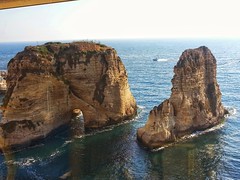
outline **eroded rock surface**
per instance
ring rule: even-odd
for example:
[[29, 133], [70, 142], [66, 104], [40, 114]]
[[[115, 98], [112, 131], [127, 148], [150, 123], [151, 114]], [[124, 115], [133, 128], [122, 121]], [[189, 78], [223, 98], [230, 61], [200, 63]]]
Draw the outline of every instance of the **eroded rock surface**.
[[142, 142], [146, 147], [153, 148], [159, 147], [169, 142], [173, 142], [178, 138], [195, 131], [207, 129], [221, 122], [224, 116], [225, 111], [221, 101], [221, 94], [216, 77], [216, 60], [215, 58], [207, 47], [200, 47], [196, 49], [191, 49], [184, 51], [174, 69], [174, 76], [172, 80], [172, 92], [170, 98], [161, 103], [158, 107], [154, 107], [150, 112], [146, 125], [143, 127], [138, 129], [137, 134], [138, 140]]
[[132, 118], [136, 115], [136, 103], [129, 87], [126, 70], [121, 60], [114, 49], [101, 44], [86, 42], [75, 42], [73, 43], [49, 43], [39, 46], [29, 46], [19, 53], [9, 62], [8, 67], [7, 84], [8, 88], [3, 103], [3, 116], [0, 125], [0, 135], [4, 140], [3, 146], [12, 146], [30, 143], [35, 139], [46, 137], [51, 131], [70, 121], [73, 109], [79, 109], [83, 112], [85, 128], [97, 128], [121, 122], [121, 121]]

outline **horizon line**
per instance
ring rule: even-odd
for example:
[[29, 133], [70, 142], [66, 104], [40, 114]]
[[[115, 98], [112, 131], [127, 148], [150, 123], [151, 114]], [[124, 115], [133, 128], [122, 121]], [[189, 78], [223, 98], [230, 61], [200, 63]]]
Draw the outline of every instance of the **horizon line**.
[[47, 42], [63, 42], [63, 44], [65, 40], [65, 42], [82, 41], [113, 41], [118, 40], [116, 41], [127, 40], [240, 40], [240, 37], [161, 37], [151, 38], [139, 37], [137, 38], [95, 38], [89, 39], [91, 38], [87, 38], [77, 39], [79, 38], [73, 39], [61, 39], [38, 40], [26, 40], [8, 41], [0, 41], [0, 43], [30, 43]]

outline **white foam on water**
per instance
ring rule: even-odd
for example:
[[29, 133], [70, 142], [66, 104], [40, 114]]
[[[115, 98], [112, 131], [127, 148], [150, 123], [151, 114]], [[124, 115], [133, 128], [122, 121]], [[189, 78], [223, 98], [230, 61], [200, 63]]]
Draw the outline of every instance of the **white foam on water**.
[[76, 139], [80, 139], [86, 136], [84, 135], [75, 135], [74, 138]]
[[36, 162], [37, 160], [35, 158], [31, 157], [27, 158], [24, 158], [20, 159], [17, 161], [12, 160], [6, 161], [4, 162], [8, 165], [17, 165], [22, 167], [23, 166], [29, 166]]
[[60, 153], [61, 155], [61, 151], [57, 150], [53, 152], [50, 156], [51, 157], [55, 157], [59, 155]]
[[136, 106], [141, 110], [145, 109], [147, 107], [140, 105]]
[[190, 139], [198, 137], [201, 135], [203, 135], [207, 133], [215, 131], [221, 129], [224, 125], [224, 123], [222, 123], [220, 124], [215, 126], [211, 128], [207, 129], [203, 131], [198, 131], [189, 135], [186, 135], [174, 142], [170, 143], [167, 144], [159, 148], [157, 148], [150, 151], [154, 152], [159, 151], [165, 149], [165, 148], [173, 146], [178, 143], [183, 142]]
[[237, 109], [233, 107], [228, 106], [224, 107], [228, 110], [229, 114], [225, 115], [225, 117], [233, 116], [237, 114]]
[[21, 166], [29, 166], [36, 162], [37, 161], [33, 158], [30, 158], [26, 159], [26, 160], [22, 162]]
[[158, 62], [165, 62], [169, 61], [169, 59], [161, 58], [157, 59]]
[[62, 146], [63, 147], [72, 142], [72, 140], [66, 140]]

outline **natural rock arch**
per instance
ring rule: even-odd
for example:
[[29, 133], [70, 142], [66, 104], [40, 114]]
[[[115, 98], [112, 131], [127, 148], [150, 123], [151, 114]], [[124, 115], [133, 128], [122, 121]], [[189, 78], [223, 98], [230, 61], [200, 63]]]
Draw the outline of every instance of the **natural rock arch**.
[[39, 46], [29, 46], [15, 56], [8, 64], [7, 84], [8, 88], [4, 100], [3, 109], [4, 107], [3, 116], [0, 126], [0, 135], [5, 138], [4, 146], [14, 146], [32, 142], [33, 140], [45, 137], [53, 130], [69, 122], [71, 118], [73, 109], [80, 108], [83, 113], [86, 128], [97, 128], [121, 122], [121, 121], [132, 118], [136, 115], [137, 109], [136, 103], [129, 87], [126, 70], [121, 60], [114, 49], [101, 44], [90, 42], [76, 42], [72, 43], [49, 43]]

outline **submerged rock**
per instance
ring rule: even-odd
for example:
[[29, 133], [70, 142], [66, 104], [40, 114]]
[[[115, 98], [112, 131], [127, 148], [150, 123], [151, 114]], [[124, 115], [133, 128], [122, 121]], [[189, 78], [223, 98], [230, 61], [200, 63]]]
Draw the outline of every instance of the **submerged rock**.
[[0, 135], [4, 140], [3, 147], [27, 144], [31, 143], [33, 140], [46, 137], [51, 132], [57, 128], [70, 122], [73, 110], [78, 109], [82, 111], [84, 119], [84, 124], [85, 128], [97, 128], [120, 122], [127, 119], [133, 118], [136, 114], [137, 106], [129, 87], [126, 70], [121, 60], [113, 48], [100, 44], [89, 42], [75, 42], [71, 43], [49, 43], [39, 46], [29, 46], [15, 56], [8, 64], [7, 89], [3, 104], [3, 116], [0, 125]]
[[206, 129], [220, 123], [226, 112], [221, 102], [221, 94], [216, 77], [216, 60], [209, 49], [203, 46], [196, 49], [191, 49], [184, 51], [174, 69], [174, 76], [172, 80], [172, 92], [170, 98], [161, 103], [158, 107], [154, 107], [150, 112], [148, 119], [144, 127], [138, 129], [137, 133], [137, 137], [146, 147], [153, 148], [159, 147], [169, 142], [172, 142], [185, 135], [193, 133], [193, 132]]

